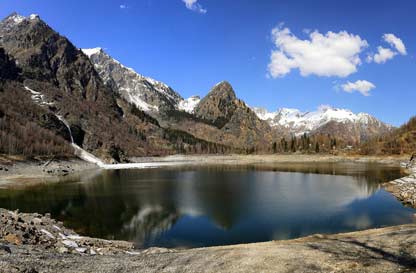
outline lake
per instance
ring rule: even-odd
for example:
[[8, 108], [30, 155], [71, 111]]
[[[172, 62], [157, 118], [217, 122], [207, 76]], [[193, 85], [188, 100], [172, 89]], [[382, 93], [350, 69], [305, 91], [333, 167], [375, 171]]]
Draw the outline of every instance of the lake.
[[389, 181], [404, 175], [399, 168], [375, 164], [339, 163], [309, 163], [305, 164], [262, 164], [242, 166], [197, 166], [136, 170], [99, 170], [63, 178], [61, 182], [11, 190], [0, 190], [0, 207], [28, 212], [50, 213], [69, 227], [81, 234], [95, 237], [133, 241], [140, 248], [155, 246], [180, 248], [245, 243], [296, 238], [317, 233], [338, 233], [414, 222], [416, 211], [405, 207], [391, 195], [379, 187], [380, 183]]

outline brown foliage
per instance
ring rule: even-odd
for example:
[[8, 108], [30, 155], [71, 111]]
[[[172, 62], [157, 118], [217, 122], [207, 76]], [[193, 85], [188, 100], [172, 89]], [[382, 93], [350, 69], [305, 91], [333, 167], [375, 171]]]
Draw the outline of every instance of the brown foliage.
[[412, 117], [408, 122], [400, 127], [389, 134], [372, 139], [366, 142], [361, 146], [360, 151], [363, 154], [369, 155], [374, 154], [390, 154], [394, 155], [407, 154], [413, 154], [416, 150], [416, 117]]
[[56, 132], [40, 127], [41, 116], [46, 112], [41, 108], [33, 103], [27, 91], [23, 90], [17, 83], [5, 83], [2, 87], [0, 94], [0, 153], [15, 155], [23, 155], [29, 157], [41, 155], [52, 155], [60, 157], [65, 157], [72, 156], [73, 150], [71, 146], [60, 136]]

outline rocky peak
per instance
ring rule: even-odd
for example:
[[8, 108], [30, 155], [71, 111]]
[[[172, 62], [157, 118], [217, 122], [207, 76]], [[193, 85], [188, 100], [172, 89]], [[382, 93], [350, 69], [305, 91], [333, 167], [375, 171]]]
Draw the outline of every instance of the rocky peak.
[[226, 81], [222, 81], [214, 86], [210, 92], [209, 91], [208, 97], [214, 97], [220, 99], [225, 99], [231, 101], [237, 99], [236, 96], [235, 92], [233, 89], [233, 88], [230, 83]]
[[270, 139], [270, 135], [271, 131], [269, 126], [266, 122], [259, 119], [256, 115], [243, 101], [238, 99], [230, 83], [223, 81], [213, 87], [213, 88], [206, 97], [201, 100], [194, 110], [194, 114], [199, 118], [203, 120], [208, 121], [226, 134], [228, 134], [238, 138], [241, 143], [243, 143], [244, 147], [252, 147], [256, 145], [267, 143]]
[[95, 101], [102, 97], [102, 93], [99, 90], [109, 93], [107, 88], [102, 84], [97, 73], [88, 58], [79, 50], [66, 38], [60, 35], [34, 14], [27, 17], [15, 14], [12, 14], [2, 21], [0, 25], [0, 45], [4, 48], [7, 53], [15, 59], [18, 66], [22, 71], [24, 78], [34, 80], [50, 83], [64, 92], [72, 94], [77, 94], [80, 98]]
[[14, 12], [1, 21], [0, 26], [0, 30], [6, 31], [10, 31], [10, 30], [24, 22], [30, 23], [31, 21], [36, 22], [41, 22], [40, 17], [36, 14], [32, 14], [27, 17], [21, 15], [15, 12]]
[[203, 98], [198, 104], [194, 110], [195, 115], [200, 118], [208, 121], [212, 123], [219, 128], [222, 128], [231, 118], [235, 111], [237, 107], [236, 103], [237, 99], [234, 91], [229, 82], [223, 81], [214, 86], [211, 90], [206, 97]]

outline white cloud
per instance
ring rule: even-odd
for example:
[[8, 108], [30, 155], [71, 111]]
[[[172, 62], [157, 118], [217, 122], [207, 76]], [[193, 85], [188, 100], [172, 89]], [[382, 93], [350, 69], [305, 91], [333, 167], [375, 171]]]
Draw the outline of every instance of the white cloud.
[[398, 54], [395, 52], [394, 52], [390, 49], [379, 46], [378, 49], [378, 53], [377, 53], [373, 56], [368, 56], [367, 60], [370, 62], [373, 61], [378, 64], [385, 63], [386, 61], [391, 59]]
[[125, 9], [128, 7], [126, 5], [122, 4], [118, 7], [120, 7], [120, 9]]
[[402, 55], [407, 55], [406, 47], [405, 46], [401, 39], [397, 37], [393, 34], [384, 34], [383, 37], [384, 41], [388, 43], [395, 51], [392, 50], [388, 48], [385, 48], [381, 46], [377, 47], [378, 51], [377, 53], [373, 55], [369, 55], [367, 58], [367, 62], [371, 62], [374, 61], [374, 62], [379, 64], [384, 63], [388, 60], [392, 59], [399, 53]]
[[357, 66], [361, 64], [361, 60], [359, 55], [368, 45], [367, 41], [360, 38], [360, 36], [343, 31], [337, 33], [329, 31], [325, 34], [315, 31], [308, 34], [309, 39], [302, 40], [292, 34], [288, 28], [283, 28], [282, 24], [272, 30], [273, 41], [276, 47], [271, 54], [271, 60], [268, 66], [269, 75], [274, 78], [282, 77], [289, 73], [292, 69], [298, 69], [303, 77], [312, 74], [319, 76], [332, 76], [345, 77], [357, 71]]
[[361, 94], [365, 96], [369, 96], [370, 94], [369, 92], [376, 87], [374, 84], [368, 81], [364, 80], [358, 80], [355, 82], [349, 82], [349, 81], [346, 83], [341, 85], [342, 90], [349, 93], [352, 93], [356, 91], [361, 93]]
[[393, 47], [402, 55], [407, 55], [406, 47], [405, 46], [401, 39], [390, 33], [391, 34], [385, 34], [383, 35], [383, 39]]
[[193, 11], [205, 14], [206, 12], [207, 14], [207, 10], [202, 7], [199, 3], [196, 2], [199, 0], [182, 0], [185, 4], [187, 8]]

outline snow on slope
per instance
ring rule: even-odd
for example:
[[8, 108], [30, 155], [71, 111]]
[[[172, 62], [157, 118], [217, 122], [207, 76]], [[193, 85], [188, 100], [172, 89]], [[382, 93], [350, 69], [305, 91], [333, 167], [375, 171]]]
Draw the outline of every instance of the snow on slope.
[[183, 100], [179, 102], [178, 107], [178, 109], [192, 114], [195, 108], [201, 100], [199, 96], [193, 96], [191, 97]]
[[83, 53], [88, 56], [102, 79], [103, 79], [104, 83], [112, 85], [114, 90], [121, 94], [121, 96], [129, 102], [134, 104], [143, 111], [150, 112], [158, 112], [162, 109], [176, 109], [183, 98], [171, 88], [167, 85], [161, 82], [148, 77], [146, 77], [138, 73], [131, 68], [125, 66], [115, 59], [110, 56], [101, 48], [97, 47], [98, 48], [82, 49]]
[[365, 113], [354, 114], [353, 112], [347, 109], [340, 109], [324, 105], [319, 107], [316, 111], [308, 112], [302, 112], [298, 109], [282, 108], [275, 112], [269, 112], [265, 109], [261, 108], [252, 108], [260, 119], [268, 121], [272, 127], [281, 126], [294, 131], [299, 134], [316, 130], [317, 129], [331, 121], [343, 123], [351, 122], [366, 125], [371, 122], [375, 122], [380, 124], [382, 123], [370, 115]]

